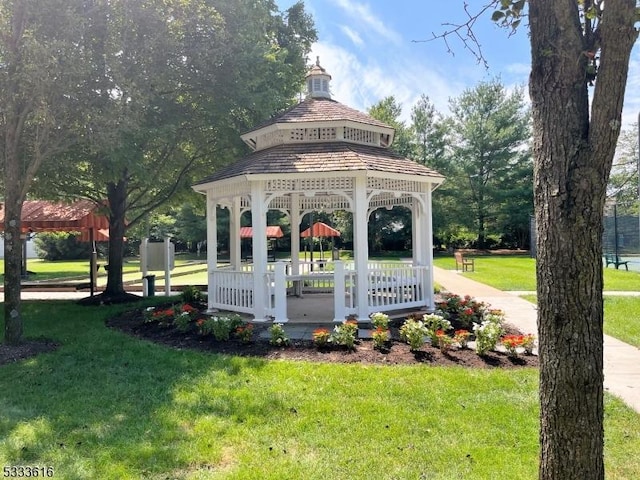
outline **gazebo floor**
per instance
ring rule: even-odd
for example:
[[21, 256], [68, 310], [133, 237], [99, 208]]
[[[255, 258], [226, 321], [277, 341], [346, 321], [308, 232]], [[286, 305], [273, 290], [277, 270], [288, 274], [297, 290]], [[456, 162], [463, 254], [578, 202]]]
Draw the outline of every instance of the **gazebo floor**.
[[[287, 312], [290, 323], [303, 324], [307, 323], [316, 324], [333, 324], [334, 316], [333, 294], [317, 293], [310, 293], [300, 297], [291, 296], [287, 297]], [[391, 318], [405, 318], [409, 313], [416, 312], [416, 309], [405, 309], [387, 312]], [[366, 319], [359, 319], [362, 322]]]
[[[288, 316], [289, 320], [286, 324], [285, 328], [288, 336], [292, 339], [311, 339], [314, 330], [321, 327], [331, 330], [335, 324], [334, 319], [333, 294], [311, 293], [306, 294], [302, 297], [287, 297], [288, 307]], [[406, 318], [408, 314], [417, 311], [416, 310], [400, 310], [387, 313], [392, 318]], [[269, 331], [263, 331], [260, 336], [264, 338], [269, 338]], [[359, 337], [362, 338], [367, 335], [365, 330], [360, 330]]]

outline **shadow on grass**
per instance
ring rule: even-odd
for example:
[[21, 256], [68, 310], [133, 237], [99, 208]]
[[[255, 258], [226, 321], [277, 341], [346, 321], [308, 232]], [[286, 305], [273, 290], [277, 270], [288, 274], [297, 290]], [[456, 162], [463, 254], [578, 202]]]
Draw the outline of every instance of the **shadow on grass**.
[[[240, 358], [173, 350], [134, 338], [105, 327], [103, 320], [126, 307], [102, 307], [92, 310], [67, 302], [24, 302], [23, 311], [28, 335], [44, 335], [60, 344], [60, 349], [21, 362], [0, 366], [1, 403], [0, 430], [0, 457], [6, 465], [51, 464], [60, 478], [110, 478], [103, 473], [111, 471], [114, 479], [121, 475], [147, 476], [151, 472], [167, 471], [199, 456], [185, 456], [184, 451], [198, 436], [194, 424], [206, 417], [209, 429], [222, 432], [245, 418], [273, 414], [274, 409], [283, 408], [276, 397], [266, 392], [252, 394], [249, 381], [253, 372], [264, 367], [266, 361], [256, 358]], [[217, 461], [208, 447], [209, 458], [201, 462]], [[212, 450], [222, 456], [223, 444]]]

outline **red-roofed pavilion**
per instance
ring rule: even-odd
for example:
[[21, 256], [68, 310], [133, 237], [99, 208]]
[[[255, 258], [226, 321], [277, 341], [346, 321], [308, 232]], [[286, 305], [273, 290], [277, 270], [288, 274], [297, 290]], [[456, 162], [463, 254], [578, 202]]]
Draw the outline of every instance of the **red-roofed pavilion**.
[[[55, 231], [79, 232], [81, 241], [108, 241], [109, 220], [104, 214], [99, 212], [100, 208], [94, 203], [88, 200], [80, 200], [73, 203], [54, 202], [41, 200], [28, 200], [23, 203], [21, 220], [22, 228], [22, 233], [50, 232]], [[0, 203], [0, 230], [4, 230], [4, 206]]]

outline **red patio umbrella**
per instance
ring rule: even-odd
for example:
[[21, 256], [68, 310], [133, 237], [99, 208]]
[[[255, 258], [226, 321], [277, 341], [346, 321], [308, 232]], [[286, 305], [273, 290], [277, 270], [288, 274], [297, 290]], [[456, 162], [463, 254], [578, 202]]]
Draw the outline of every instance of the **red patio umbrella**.
[[340, 237], [340, 232], [334, 228], [322, 222], [316, 222], [309, 228], [301, 232], [300, 236], [304, 238], [313, 237]]
[[[340, 232], [334, 228], [322, 222], [316, 222], [310, 227], [300, 233], [301, 237], [305, 238], [312, 237], [340, 237]], [[322, 242], [320, 242], [320, 249], [321, 259], [323, 259]]]
[[[266, 226], [266, 234], [267, 238], [282, 238], [284, 235], [282, 231], [280, 226]], [[252, 227], [240, 227], [240, 238], [253, 238], [253, 232]]]

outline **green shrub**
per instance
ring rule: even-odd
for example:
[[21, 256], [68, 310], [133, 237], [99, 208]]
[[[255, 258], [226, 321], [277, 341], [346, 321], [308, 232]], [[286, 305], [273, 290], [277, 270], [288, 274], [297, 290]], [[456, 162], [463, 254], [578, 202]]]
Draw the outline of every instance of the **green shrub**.
[[191, 316], [188, 312], [183, 312], [174, 317], [173, 323], [176, 329], [181, 332], [184, 333], [188, 331], [193, 320]]
[[492, 310], [485, 315], [485, 320], [480, 324], [476, 324], [473, 328], [476, 338], [476, 353], [479, 355], [484, 355], [495, 348], [503, 332], [502, 324], [504, 319], [504, 314], [499, 310]]
[[285, 332], [283, 325], [278, 323], [274, 323], [269, 329], [270, 337], [270, 344], [276, 346], [284, 346], [288, 345], [290, 341]]
[[81, 242], [78, 240], [77, 233], [69, 232], [47, 232], [43, 233], [38, 233], [35, 237], [34, 242], [38, 256], [43, 259], [52, 261], [59, 260], [67, 260], [88, 259], [93, 251], [89, 242]]
[[201, 291], [195, 286], [190, 285], [185, 287], [181, 293], [181, 299], [183, 303], [201, 303], [205, 301], [205, 297], [202, 291]]
[[351, 350], [355, 348], [355, 342], [357, 334], [357, 330], [358, 326], [357, 321], [348, 320], [343, 323], [335, 326], [330, 338], [330, 342], [336, 345], [344, 346], [348, 349]]
[[424, 343], [424, 338], [428, 335], [428, 331], [423, 322], [409, 317], [400, 328], [400, 335], [402, 340], [408, 343], [412, 351], [418, 350]]
[[243, 324], [241, 316], [233, 314], [235, 315], [223, 316], [214, 316], [197, 322], [200, 333], [204, 335], [213, 335], [216, 340], [221, 341], [228, 341], [233, 331], [234, 333], [237, 328]]
[[430, 337], [432, 346], [437, 346], [439, 343], [439, 339], [437, 333], [439, 331], [446, 332], [451, 329], [451, 323], [442, 316], [435, 314], [424, 314], [423, 317], [423, 323], [426, 330], [426, 334]]

